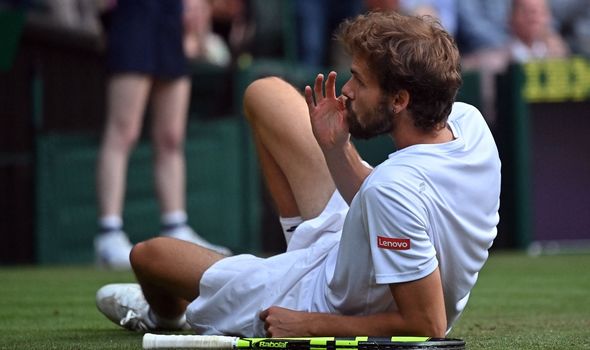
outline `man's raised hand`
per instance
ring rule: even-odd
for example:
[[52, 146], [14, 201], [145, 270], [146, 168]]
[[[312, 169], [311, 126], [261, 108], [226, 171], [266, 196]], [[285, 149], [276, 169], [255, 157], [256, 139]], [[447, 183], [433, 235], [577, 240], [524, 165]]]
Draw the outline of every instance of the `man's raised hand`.
[[313, 133], [321, 148], [325, 151], [341, 146], [349, 141], [349, 134], [346, 116], [345, 96], [336, 97], [336, 89], [335, 85], [337, 73], [333, 71], [329, 73], [325, 85], [325, 89], [323, 89], [324, 78], [323, 74], [318, 74], [315, 81], [313, 89], [309, 86], [305, 86], [305, 98], [308, 106], [312, 127]]

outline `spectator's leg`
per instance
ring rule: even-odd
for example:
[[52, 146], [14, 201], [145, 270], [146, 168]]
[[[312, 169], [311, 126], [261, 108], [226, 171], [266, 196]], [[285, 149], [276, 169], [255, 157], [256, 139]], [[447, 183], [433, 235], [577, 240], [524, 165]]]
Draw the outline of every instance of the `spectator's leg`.
[[152, 96], [152, 115], [153, 119], [152, 130], [152, 137], [154, 148], [154, 167], [156, 192], [159, 200], [161, 212], [166, 213], [177, 211], [185, 211], [185, 169], [184, 146], [190, 89], [190, 80], [185, 78], [168, 81], [155, 81]]
[[107, 94], [107, 118], [106, 125], [98, 159], [97, 180], [97, 194], [99, 202], [99, 213], [101, 217], [112, 215], [121, 216], [123, 201], [128, 158], [131, 150], [137, 141], [141, 130], [143, 116], [151, 85], [151, 80], [148, 76], [124, 74], [112, 77], [108, 83]]

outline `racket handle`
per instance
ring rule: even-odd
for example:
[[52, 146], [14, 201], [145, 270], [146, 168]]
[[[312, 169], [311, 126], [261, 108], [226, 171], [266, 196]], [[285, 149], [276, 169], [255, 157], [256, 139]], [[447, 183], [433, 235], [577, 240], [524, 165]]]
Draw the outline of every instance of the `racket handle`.
[[184, 335], [163, 335], [147, 333], [143, 337], [143, 341], [142, 345], [144, 349], [197, 349], [206, 350], [211, 349], [226, 350], [230, 350], [234, 349], [238, 339], [237, 337], [225, 336]]

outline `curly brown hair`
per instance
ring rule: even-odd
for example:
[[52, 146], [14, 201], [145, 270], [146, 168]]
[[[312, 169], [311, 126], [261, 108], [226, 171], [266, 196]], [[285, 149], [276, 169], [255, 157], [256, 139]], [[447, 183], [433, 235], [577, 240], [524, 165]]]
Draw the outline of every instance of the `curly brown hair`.
[[341, 41], [349, 54], [363, 58], [378, 81], [383, 93], [394, 94], [405, 89], [410, 95], [408, 109], [414, 119], [414, 124], [423, 130], [430, 131], [444, 126], [450, 112], [458, 90], [462, 83], [459, 53], [454, 39], [445, 31], [437, 20], [428, 16], [405, 16], [392, 12], [371, 12], [343, 22], [335, 37]]

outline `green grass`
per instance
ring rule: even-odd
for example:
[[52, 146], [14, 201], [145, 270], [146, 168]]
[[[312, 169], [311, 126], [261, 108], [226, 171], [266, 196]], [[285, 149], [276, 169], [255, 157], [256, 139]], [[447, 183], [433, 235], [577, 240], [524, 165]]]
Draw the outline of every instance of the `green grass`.
[[[450, 336], [466, 339], [469, 349], [590, 349], [590, 255], [567, 255], [545, 256], [534, 258], [522, 254], [494, 253], [483, 270], [464, 315], [456, 325]], [[98, 270], [92, 267], [16, 267], [12, 268], [0, 268], [0, 349], [141, 349], [141, 335], [123, 330], [111, 323], [96, 311], [94, 300], [95, 291], [105, 283], [134, 281], [130, 272], [114, 272]]]
[[563, 255], [532, 257], [510, 254], [496, 254], [491, 257], [481, 273], [466, 310], [451, 334], [466, 340], [470, 349], [590, 349], [590, 255]]

